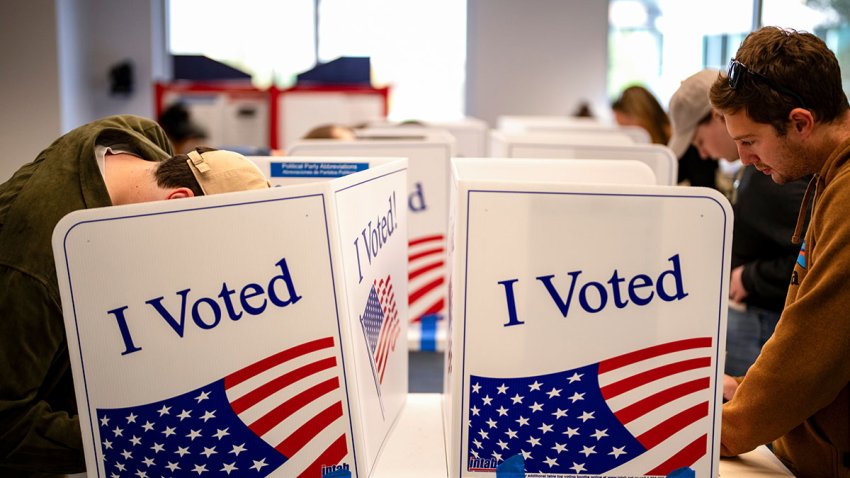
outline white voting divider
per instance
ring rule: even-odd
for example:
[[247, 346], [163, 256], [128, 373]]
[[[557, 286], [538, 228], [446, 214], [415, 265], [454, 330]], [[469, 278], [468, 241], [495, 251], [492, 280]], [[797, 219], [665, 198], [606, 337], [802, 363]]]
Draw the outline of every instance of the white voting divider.
[[602, 162], [594, 160], [579, 159], [561, 162], [544, 159], [486, 158], [454, 158], [455, 163], [466, 168], [475, 170], [477, 179], [499, 181], [509, 174], [512, 182], [547, 183], [615, 184], [656, 185], [656, 178], [651, 168], [642, 162], [631, 160], [614, 160]]
[[524, 138], [526, 142], [533, 141], [540, 143], [552, 143], [594, 146], [609, 146], [614, 145], [627, 146], [636, 144], [631, 138], [623, 134], [616, 134], [592, 132], [584, 133], [554, 134], [534, 133], [505, 133], [500, 131], [492, 130], [490, 133], [490, 145], [489, 149], [491, 157], [507, 157], [510, 143], [514, 138]]
[[[454, 159], [450, 224], [450, 341], [445, 370], [444, 423], [450, 477], [496, 476], [496, 472], [524, 472], [526, 476], [666, 476], [675, 471], [703, 478], [717, 477], [732, 214], [728, 201], [713, 189], [664, 186], [569, 184], [546, 180], [557, 165], [576, 170], [575, 183], [588, 178], [570, 162], [516, 161], [499, 165]], [[516, 178], [519, 172], [543, 166], [540, 182]]]
[[328, 181], [262, 190], [73, 212], [56, 225], [53, 241], [88, 472], [91, 477], [118, 475], [180, 476], [233, 473], [237, 476], [369, 476], [407, 396], [406, 300], [407, 211], [404, 206], [407, 162], [402, 159]]
[[447, 299], [445, 238], [448, 212], [448, 165], [451, 155], [451, 144], [445, 141], [431, 140], [359, 140], [353, 141], [313, 140], [297, 142], [288, 149], [288, 154], [294, 156], [321, 156], [374, 157], [387, 156], [408, 158], [408, 196], [406, 202], [408, 209], [409, 254], [408, 258], [409, 294], [409, 348], [417, 350], [443, 350], [445, 341], [445, 312]]
[[637, 144], [647, 144], [651, 143], [651, 138], [648, 132], [644, 129], [638, 126], [613, 126], [569, 125], [557, 126], [559, 125], [542, 126], [533, 126], [526, 129], [525, 133], [535, 134], [539, 133], [546, 134], [583, 135], [592, 134], [601, 136], [608, 135], [619, 136], [624, 135], [631, 139], [631, 141]]
[[483, 157], [488, 156], [488, 138], [489, 128], [488, 123], [478, 118], [466, 117], [455, 121], [451, 121], [429, 122], [429, 125], [438, 128], [444, 128], [456, 138], [456, 152], [455, 156], [462, 157]]
[[[456, 141], [455, 156], [462, 157], [483, 157], [488, 156], [488, 137], [489, 127], [486, 121], [472, 117], [465, 117], [457, 120], [437, 121], [429, 121], [420, 127], [424, 129], [433, 129], [444, 130], [450, 133]], [[386, 121], [375, 121], [369, 123], [367, 130], [391, 128], [396, 127], [408, 128], [410, 126]]]
[[525, 134], [508, 134], [495, 132], [494, 137], [498, 145], [499, 157], [521, 158], [582, 159], [625, 159], [641, 161], [648, 165], [655, 174], [659, 185], [676, 185], [678, 178], [678, 161], [673, 152], [666, 146], [652, 144], [612, 145], [600, 145], [580, 144], [555, 136], [545, 136]]
[[501, 116], [498, 120], [498, 130], [509, 133], [529, 133], [562, 134], [572, 135], [592, 132], [597, 135], [611, 134], [628, 136], [635, 144], [651, 144], [651, 137], [646, 130], [638, 126], [622, 126], [614, 124], [606, 124], [592, 119], [551, 116]]
[[500, 115], [497, 119], [496, 129], [500, 131], [519, 133], [527, 131], [527, 128], [531, 126], [561, 126], [565, 125], [569, 126], [588, 127], [603, 127], [611, 125], [602, 122], [595, 118], [581, 117], [546, 115]]

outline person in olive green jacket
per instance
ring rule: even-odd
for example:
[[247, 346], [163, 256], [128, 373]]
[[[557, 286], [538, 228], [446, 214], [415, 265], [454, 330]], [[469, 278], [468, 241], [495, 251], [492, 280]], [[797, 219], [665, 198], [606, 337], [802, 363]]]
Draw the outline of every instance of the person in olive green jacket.
[[155, 122], [139, 117], [125, 115], [105, 118], [80, 127], [62, 136], [0, 186], [0, 477], [47, 476], [85, 471], [85, 465], [51, 240], [54, 227], [63, 216], [75, 210], [269, 187], [266, 178], [255, 165], [239, 154], [223, 151], [201, 150], [173, 157], [167, 136]]
[[810, 33], [766, 27], [749, 34], [732, 60], [726, 77], [717, 78], [710, 91], [711, 104], [724, 115], [728, 132], [735, 141], [743, 164], [753, 166], [781, 185], [814, 173], [804, 198], [793, 240], [799, 243], [807, 203], [811, 202], [811, 219], [790, 282], [784, 309], [774, 332], [743, 379], [725, 379], [724, 397], [730, 400], [722, 406], [721, 455], [736, 455], [772, 441], [774, 452], [797, 477], [850, 477], [850, 288], [850, 112], [837, 59], [821, 39]]

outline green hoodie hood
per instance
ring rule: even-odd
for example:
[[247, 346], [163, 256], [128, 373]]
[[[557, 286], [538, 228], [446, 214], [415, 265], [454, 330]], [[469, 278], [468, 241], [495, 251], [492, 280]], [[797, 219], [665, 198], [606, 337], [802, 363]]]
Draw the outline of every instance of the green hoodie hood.
[[103, 144], [126, 144], [145, 159], [159, 162], [172, 156], [171, 146], [164, 132], [154, 121], [131, 115], [119, 115], [101, 119], [75, 129], [56, 140], [38, 155], [34, 161], [23, 166], [5, 183], [0, 184], [0, 264], [12, 267], [33, 276], [43, 283], [58, 302], [58, 290], [51, 243], [52, 232], [57, 222], [67, 214], [75, 210], [109, 206], [111, 202], [102, 175], [96, 163], [94, 150], [99, 141]]

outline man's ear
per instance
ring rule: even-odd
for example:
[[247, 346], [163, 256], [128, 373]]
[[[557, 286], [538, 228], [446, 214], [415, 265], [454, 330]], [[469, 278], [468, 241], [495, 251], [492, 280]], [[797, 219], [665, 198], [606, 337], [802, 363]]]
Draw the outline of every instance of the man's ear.
[[799, 107], [791, 110], [789, 114], [789, 120], [791, 127], [798, 133], [804, 136], [811, 134], [815, 124], [815, 119], [811, 111]]
[[175, 189], [168, 193], [166, 198], [167, 200], [184, 198], [191, 197], [195, 196], [191, 189], [185, 187], [181, 187]]

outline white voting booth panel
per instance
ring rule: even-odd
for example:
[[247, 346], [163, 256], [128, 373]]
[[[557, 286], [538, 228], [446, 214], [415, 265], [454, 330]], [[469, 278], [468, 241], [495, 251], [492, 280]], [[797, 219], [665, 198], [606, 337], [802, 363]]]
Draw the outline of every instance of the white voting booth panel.
[[579, 159], [561, 162], [544, 159], [484, 158], [454, 158], [453, 162], [463, 167], [476, 170], [477, 179], [484, 180], [498, 181], [510, 174], [511, 181], [519, 182], [540, 183], [622, 184], [656, 185], [656, 178], [652, 170], [644, 163], [632, 160], [622, 160], [600, 161]]
[[447, 129], [457, 140], [456, 156], [463, 157], [483, 157], [488, 156], [488, 139], [489, 127], [487, 123], [481, 119], [469, 117], [454, 121], [430, 122], [428, 123], [434, 127]]
[[[486, 121], [476, 118], [470, 117], [466, 117], [461, 119], [452, 121], [429, 121], [421, 128], [430, 129], [430, 128], [447, 131], [455, 138], [456, 144], [455, 152], [454, 156], [461, 157], [483, 157], [488, 156], [489, 127]], [[371, 122], [368, 129], [397, 127], [408, 128], [408, 126], [384, 121]]]
[[602, 123], [598, 121], [579, 118], [548, 116], [500, 116], [498, 120], [498, 130], [510, 133], [533, 133], [556, 134], [586, 134], [591, 131], [595, 134], [600, 135], [605, 134], [626, 135], [636, 144], [651, 144], [651, 137], [646, 130], [638, 126], [624, 126]]
[[416, 140], [423, 140], [437, 142], [447, 142], [450, 146], [451, 157], [456, 154], [456, 138], [446, 129], [434, 127], [406, 126], [372, 126], [355, 130], [358, 139], [365, 140], [415, 141]]
[[593, 146], [608, 146], [613, 145], [628, 146], [637, 144], [630, 138], [622, 134], [592, 133], [551, 134], [537, 133], [505, 133], [500, 131], [492, 130], [490, 134], [490, 144], [489, 149], [491, 157], [506, 157], [510, 142], [515, 139], [521, 139], [527, 142], [535, 142], [543, 144], [567, 144]]
[[444, 414], [449, 477], [490, 476], [513, 471], [536, 477], [599, 476], [666, 476], [674, 472], [687, 476], [715, 478], [718, 472], [719, 430], [732, 216], [728, 202], [715, 190], [669, 186], [572, 184], [516, 179], [518, 172], [542, 165], [541, 178], [546, 178], [557, 164], [577, 171], [574, 183], [584, 181], [586, 169], [563, 162], [514, 162], [512, 166], [454, 160], [450, 222], [450, 345], [446, 360]]
[[535, 134], [539, 133], [548, 134], [583, 135], [591, 134], [601, 136], [609, 135], [616, 136], [626, 135], [633, 142], [637, 144], [647, 144], [651, 143], [651, 138], [646, 130], [637, 126], [601, 126], [591, 127], [579, 125], [569, 125], [559, 126], [553, 125], [551, 126], [533, 126], [526, 129], [525, 133]]
[[555, 137], [546, 136], [542, 138], [536, 135], [518, 134], [506, 134], [495, 132], [493, 141], [498, 143], [498, 151], [500, 157], [521, 158], [586, 159], [624, 159], [641, 161], [649, 166], [655, 174], [659, 185], [676, 185], [678, 178], [678, 161], [673, 152], [666, 146], [651, 144], [613, 145], [598, 145], [578, 144]]
[[595, 118], [581, 117], [546, 115], [499, 115], [497, 119], [496, 129], [500, 131], [520, 133], [526, 131], [529, 126], [561, 126], [565, 125], [569, 126], [586, 127], [603, 127], [611, 125], [602, 122]]
[[299, 142], [289, 147], [288, 154], [293, 156], [408, 157], [408, 195], [406, 203], [408, 208], [409, 253], [408, 257], [409, 299], [409, 348], [416, 350], [443, 350], [445, 342], [445, 313], [447, 300], [445, 239], [448, 211], [448, 165], [451, 153], [451, 144], [445, 141], [427, 140], [396, 141], [392, 140], [358, 140], [354, 141], [313, 140]]
[[407, 161], [400, 160], [328, 181], [255, 191], [80, 211], [68, 215], [56, 226], [53, 242], [89, 476], [186, 476], [198, 474], [249, 476], [369, 476], [407, 397], [406, 300], [407, 211], [404, 206]]

